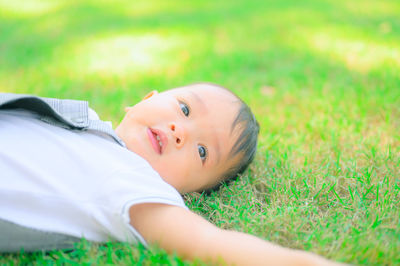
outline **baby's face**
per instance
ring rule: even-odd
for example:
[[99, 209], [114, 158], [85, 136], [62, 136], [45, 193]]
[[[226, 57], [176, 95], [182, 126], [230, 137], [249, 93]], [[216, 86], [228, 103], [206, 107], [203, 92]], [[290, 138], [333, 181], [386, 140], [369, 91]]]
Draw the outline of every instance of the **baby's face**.
[[165, 181], [182, 193], [202, 190], [213, 186], [220, 182], [219, 176], [233, 164], [233, 158], [228, 158], [228, 154], [236, 139], [235, 130], [231, 132], [232, 124], [237, 114], [239, 105], [235, 97], [222, 89], [209, 85], [191, 85], [193, 86], [179, 88], [160, 93], [155, 92], [147, 98], [132, 107], [128, 107], [125, 117], [116, 129], [116, 133], [126, 144], [128, 149], [134, 152], [149, 162]]

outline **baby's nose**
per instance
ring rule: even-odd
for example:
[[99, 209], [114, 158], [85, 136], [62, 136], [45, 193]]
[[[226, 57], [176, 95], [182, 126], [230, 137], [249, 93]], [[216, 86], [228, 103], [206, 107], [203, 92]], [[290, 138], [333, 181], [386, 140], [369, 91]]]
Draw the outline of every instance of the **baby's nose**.
[[168, 126], [171, 131], [172, 135], [173, 136], [175, 145], [179, 148], [183, 146], [185, 142], [186, 138], [186, 131], [184, 127], [179, 125], [175, 123], [170, 123]]

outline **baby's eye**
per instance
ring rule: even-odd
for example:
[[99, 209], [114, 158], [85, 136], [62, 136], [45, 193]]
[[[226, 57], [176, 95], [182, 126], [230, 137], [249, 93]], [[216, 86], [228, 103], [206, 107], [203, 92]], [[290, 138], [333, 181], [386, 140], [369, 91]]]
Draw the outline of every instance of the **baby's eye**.
[[190, 108], [189, 107], [186, 103], [180, 102], [180, 104], [179, 104], [182, 111], [185, 116], [189, 116], [190, 112]]
[[198, 145], [198, 149], [199, 155], [202, 161], [205, 161], [207, 157], [207, 150], [204, 146], [200, 145]]

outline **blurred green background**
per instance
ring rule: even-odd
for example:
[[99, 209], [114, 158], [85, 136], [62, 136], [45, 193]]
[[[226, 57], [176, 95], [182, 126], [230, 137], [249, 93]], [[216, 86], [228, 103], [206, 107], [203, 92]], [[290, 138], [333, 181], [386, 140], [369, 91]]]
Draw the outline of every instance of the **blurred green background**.
[[[379, 265], [400, 264], [400, 133], [400, 2], [387, 0], [347, 1], [343, 0], [187, 1], [67, 1], [28, 0], [20, 1], [0, 0], [0, 91], [35, 94], [50, 97], [88, 100], [103, 120], [111, 120], [114, 126], [123, 118], [123, 107], [134, 104], [150, 90], [163, 90], [200, 81], [214, 82], [229, 88], [245, 100], [252, 108], [261, 125], [260, 143], [256, 160], [251, 169], [240, 181], [208, 197], [195, 194], [185, 196], [189, 207], [222, 227], [249, 232], [283, 245], [313, 251], [330, 258], [356, 264]], [[32, 262], [36, 259], [47, 261], [44, 257], [29, 257], [21, 261], [16, 257], [2, 257], [5, 263]], [[48, 261], [67, 256], [72, 262], [91, 261], [59, 253]], [[166, 256], [162, 263], [181, 264], [180, 258]], [[111, 263], [127, 263], [111, 252]], [[91, 254], [108, 254], [102, 246]], [[158, 263], [147, 252], [147, 263]]]

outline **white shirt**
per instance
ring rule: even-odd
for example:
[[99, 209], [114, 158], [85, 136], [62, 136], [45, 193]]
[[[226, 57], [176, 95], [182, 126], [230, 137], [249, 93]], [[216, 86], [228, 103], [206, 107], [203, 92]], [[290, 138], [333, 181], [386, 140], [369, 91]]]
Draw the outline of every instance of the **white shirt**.
[[102, 242], [112, 240], [147, 243], [129, 223], [129, 209], [132, 205], [140, 203], [164, 203], [186, 208], [180, 194], [160, 177], [156, 171], [142, 158], [131, 151], [111, 141], [108, 137], [88, 131], [73, 131], [50, 125], [37, 119], [35, 114], [21, 110], [0, 110], [0, 218], [25, 226], [46, 231], [71, 235], [77, 237], [84, 237], [89, 240]]

